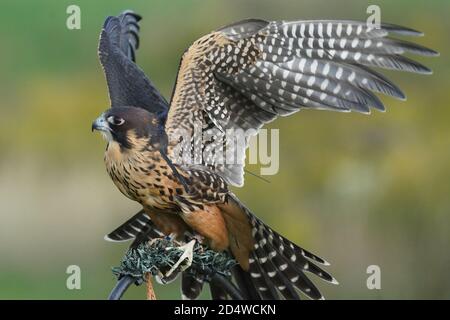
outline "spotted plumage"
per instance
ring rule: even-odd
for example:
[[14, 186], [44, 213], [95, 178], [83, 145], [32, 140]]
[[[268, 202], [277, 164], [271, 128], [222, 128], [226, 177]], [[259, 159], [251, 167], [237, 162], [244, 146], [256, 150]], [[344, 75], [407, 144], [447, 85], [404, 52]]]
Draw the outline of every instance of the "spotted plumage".
[[[243, 186], [245, 154], [249, 139], [265, 124], [281, 116], [286, 116], [306, 108], [369, 113], [372, 108], [384, 111], [384, 105], [374, 93], [382, 93], [402, 100], [406, 97], [397, 86], [372, 68], [377, 67], [427, 74], [431, 72], [428, 68], [404, 56], [405, 53], [433, 56], [436, 52], [419, 45], [390, 37], [396, 35], [417, 37], [420, 33], [411, 29], [385, 24], [375, 28], [362, 22], [348, 21], [268, 21], [253, 19], [242, 21], [219, 29], [198, 39], [183, 54], [170, 104], [164, 99], [134, 62], [138, 43], [139, 17], [130, 11], [106, 20], [100, 39], [99, 54], [107, 79], [112, 106], [94, 122], [93, 127], [103, 133], [108, 142], [105, 154], [106, 170], [122, 194], [142, 205], [143, 210], [106, 237], [112, 241], [135, 239], [135, 243], [154, 237], [172, 234], [182, 241], [193, 235], [215, 250], [228, 250], [238, 262], [247, 284], [254, 287], [258, 298], [269, 299], [281, 298], [298, 299], [300, 292], [313, 299], [321, 299], [322, 295], [306, 273], [312, 274], [325, 281], [336, 284], [336, 280], [319, 265], [326, 266], [326, 261], [289, 241], [262, 222], [229, 190], [229, 185]], [[197, 298], [205, 279], [182, 274], [182, 295], [186, 298]], [[217, 297], [222, 297], [222, 291], [212, 288]]]

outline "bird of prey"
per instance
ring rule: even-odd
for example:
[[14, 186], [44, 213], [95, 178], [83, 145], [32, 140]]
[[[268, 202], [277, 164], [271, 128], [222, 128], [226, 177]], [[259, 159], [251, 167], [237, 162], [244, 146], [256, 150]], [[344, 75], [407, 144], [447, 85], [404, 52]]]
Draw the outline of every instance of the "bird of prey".
[[[170, 236], [183, 242], [188, 233], [215, 251], [228, 251], [238, 263], [240, 270], [262, 299], [299, 299], [302, 294], [313, 299], [324, 298], [307, 274], [312, 274], [330, 283], [338, 282], [319, 265], [329, 265], [325, 260], [293, 243], [275, 231], [254, 215], [228, 187], [243, 185], [245, 152], [249, 139], [265, 124], [281, 116], [290, 115], [304, 108], [349, 112], [370, 113], [371, 109], [384, 110], [383, 104], [374, 92], [405, 100], [403, 92], [386, 77], [375, 71], [373, 67], [429, 74], [432, 70], [402, 54], [409, 53], [426, 56], [436, 56], [437, 52], [414, 43], [398, 39], [393, 36], [421, 36], [421, 32], [391, 24], [369, 25], [364, 22], [323, 20], [313, 21], [271, 21], [249, 19], [220, 28], [198, 39], [183, 53], [170, 103], [165, 99], [134, 61], [139, 42], [139, 15], [126, 11], [116, 17], [107, 17], [101, 32], [98, 54], [107, 79], [111, 106], [93, 122], [92, 129], [100, 131], [108, 142], [104, 159], [107, 171], [115, 184], [124, 195], [142, 205], [143, 210], [106, 237], [113, 242], [134, 239], [141, 241], [150, 237]], [[201, 291], [203, 279], [182, 274], [182, 293], [185, 298], [195, 299]], [[187, 144], [190, 151], [199, 147], [203, 157], [198, 161], [180, 161], [180, 144]], [[226, 161], [217, 153], [218, 147], [230, 148], [235, 161]], [[228, 140], [228, 130], [234, 130], [244, 136], [243, 142], [235, 144]], [[200, 139], [194, 133], [199, 130]]]

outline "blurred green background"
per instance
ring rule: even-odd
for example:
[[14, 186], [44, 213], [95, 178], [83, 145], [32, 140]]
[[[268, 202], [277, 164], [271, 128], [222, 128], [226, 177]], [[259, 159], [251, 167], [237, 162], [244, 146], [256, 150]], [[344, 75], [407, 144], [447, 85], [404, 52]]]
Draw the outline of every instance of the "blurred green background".
[[[249, 207], [269, 224], [292, 240], [329, 260], [332, 264], [328, 269], [341, 283], [337, 287], [315, 280], [328, 299], [450, 298], [450, 278], [448, 274], [450, 262], [450, 143], [449, 70], [450, 2], [445, 0], [345, 1], [304, 0], [178, 1], [53, 1], [23, 1], [2, 0], [0, 6], [0, 205], [0, 298], [7, 299], [101, 299], [106, 298], [115, 281], [110, 268], [118, 264], [128, 244], [105, 243], [103, 236], [139, 210], [138, 206], [121, 195], [107, 176], [103, 162], [104, 140], [90, 132], [91, 121], [109, 104], [103, 73], [97, 59], [97, 40], [104, 18], [130, 8], [143, 15], [138, 62], [166, 96], [170, 95], [181, 53], [196, 38], [218, 27], [244, 18], [255, 17], [270, 19], [367, 19], [366, 9], [369, 4], [380, 4], [383, 21], [408, 26], [425, 32], [427, 36], [414, 40], [441, 52], [440, 58], [417, 59], [435, 70], [432, 76], [385, 72], [409, 95], [406, 103], [383, 97], [389, 111], [370, 116], [314, 111], [302, 111], [294, 116], [276, 121], [270, 127], [280, 129], [280, 171], [266, 183], [247, 174], [245, 188], [234, 190]], [[65, 269], [70, 264], [80, 265], [82, 274], [81, 290], [67, 290]], [[67, 30], [66, 25], [66, 7], [74, 3], [81, 7], [81, 30]], [[366, 268], [373, 264], [381, 266], [381, 290], [368, 290]], [[180, 298], [177, 283], [155, 289], [159, 298]], [[145, 287], [134, 287], [126, 294], [126, 298], [144, 299]]]

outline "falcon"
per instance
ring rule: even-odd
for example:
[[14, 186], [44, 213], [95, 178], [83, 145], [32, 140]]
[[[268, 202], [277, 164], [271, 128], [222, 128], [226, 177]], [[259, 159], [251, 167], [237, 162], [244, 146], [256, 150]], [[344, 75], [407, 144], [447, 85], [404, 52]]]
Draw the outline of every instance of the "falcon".
[[[373, 67], [427, 74], [432, 70], [404, 55], [409, 53], [424, 56], [437, 56], [437, 52], [414, 43], [399, 39], [394, 36], [421, 36], [419, 31], [390, 24], [371, 26], [364, 22], [323, 20], [311, 21], [271, 21], [248, 19], [218, 29], [198, 39], [183, 53], [170, 102], [165, 99], [134, 61], [139, 44], [139, 15], [126, 10], [120, 16], [107, 18], [100, 35], [99, 56], [107, 81], [111, 106], [92, 123], [92, 130], [100, 131], [107, 142], [104, 160], [108, 174], [122, 194], [143, 206], [141, 211], [105, 238], [112, 241], [134, 240], [139, 242], [152, 237], [169, 236], [184, 242], [188, 234], [215, 251], [228, 251], [238, 263], [241, 272], [256, 290], [260, 299], [299, 299], [302, 294], [314, 300], [324, 298], [307, 274], [311, 274], [330, 283], [338, 283], [323, 267], [329, 264], [325, 260], [293, 243], [268, 226], [248, 209], [231, 190], [230, 186], [242, 186], [244, 182], [244, 158], [249, 139], [265, 124], [281, 116], [287, 116], [305, 108], [332, 111], [369, 113], [373, 109], [384, 111], [384, 105], [375, 93], [379, 93], [404, 100], [406, 96], [398, 87]], [[182, 273], [182, 297], [192, 299], [200, 293], [203, 280]], [[234, 143], [229, 131], [238, 133], [241, 143]], [[226, 150], [233, 157], [225, 159], [219, 150]]]

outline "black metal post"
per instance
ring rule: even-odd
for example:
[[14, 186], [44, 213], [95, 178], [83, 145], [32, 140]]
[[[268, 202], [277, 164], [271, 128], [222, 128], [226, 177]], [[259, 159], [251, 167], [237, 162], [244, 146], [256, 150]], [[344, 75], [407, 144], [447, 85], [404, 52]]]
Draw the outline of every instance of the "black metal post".
[[241, 293], [237, 287], [228, 279], [224, 276], [218, 273], [217, 273], [212, 276], [210, 282], [214, 285], [212, 286], [216, 285], [224, 289], [229, 296], [234, 300], [244, 300], [244, 299]]
[[123, 295], [128, 288], [132, 284], [136, 281], [136, 279], [130, 276], [123, 276], [116, 284], [112, 291], [111, 292], [108, 298], [108, 300], [120, 300]]

